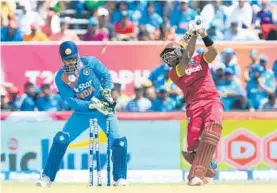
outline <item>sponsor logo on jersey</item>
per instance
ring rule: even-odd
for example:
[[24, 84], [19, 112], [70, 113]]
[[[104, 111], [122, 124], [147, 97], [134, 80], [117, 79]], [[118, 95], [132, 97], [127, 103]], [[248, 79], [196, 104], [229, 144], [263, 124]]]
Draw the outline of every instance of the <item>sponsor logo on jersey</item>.
[[194, 65], [195, 64], [195, 60], [193, 59], [192, 58], [189, 62], [190, 65]]
[[192, 67], [185, 70], [185, 74], [187, 75], [191, 75], [192, 73], [197, 72], [202, 70], [202, 66], [201, 65], [197, 65], [199, 66]]
[[79, 84], [77, 88], [75, 86], [74, 90], [76, 93], [77, 91], [77, 93], [82, 91], [87, 88], [92, 86], [92, 80], [89, 81], [84, 83]]

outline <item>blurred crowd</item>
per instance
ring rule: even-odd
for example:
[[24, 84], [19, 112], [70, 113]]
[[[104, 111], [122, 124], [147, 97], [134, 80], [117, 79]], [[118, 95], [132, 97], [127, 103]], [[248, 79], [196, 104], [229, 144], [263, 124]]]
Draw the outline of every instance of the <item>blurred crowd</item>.
[[248, 41], [264, 39], [269, 40], [277, 40], [277, 34], [276, 28], [277, 20], [277, 1], [261, 0], [243, 0], [235, 1], [229, 0], [201, 1], [177, 0], [157, 1], [143, 0], [137, 1], [133, 0], [123, 1], [103, 1], [89, 0], [71, 1], [49, 0], [44, 1], [32, 0], [1, 0], [1, 41], [58, 41], [62, 40], [85, 41], [103, 41], [107, 40], [114, 41], [125, 41], [136, 40], [140, 41], [153, 40], [175, 40], [186, 32], [189, 21], [194, 19], [197, 15], [201, 15], [205, 20], [205, 26], [210, 36], [215, 40], [244, 41]]
[[[227, 48], [220, 54], [220, 60], [217, 64], [211, 65], [211, 72], [216, 86], [219, 92], [221, 99], [224, 104], [224, 111], [277, 111], [277, 58], [271, 68], [268, 57], [253, 49], [249, 54], [251, 62], [243, 70], [238, 63], [236, 55], [233, 49]], [[152, 70], [147, 80], [143, 81], [140, 85], [135, 85], [133, 97], [124, 94], [121, 83], [115, 81], [112, 91], [112, 97], [117, 103], [117, 111], [138, 112], [144, 112], [148, 111], [157, 112], [185, 111], [185, 101], [182, 93], [174, 83], [170, 80], [169, 75], [170, 68], [162, 63], [161, 65]], [[29, 82], [24, 85], [25, 91], [21, 96], [18, 89], [11, 84], [5, 84], [1, 85], [1, 111], [67, 111], [72, 109], [63, 101], [58, 93], [54, 93], [50, 84], [44, 84], [39, 87]], [[195, 51], [199, 54], [205, 50], [201, 48]], [[242, 81], [241, 76], [244, 80]]]

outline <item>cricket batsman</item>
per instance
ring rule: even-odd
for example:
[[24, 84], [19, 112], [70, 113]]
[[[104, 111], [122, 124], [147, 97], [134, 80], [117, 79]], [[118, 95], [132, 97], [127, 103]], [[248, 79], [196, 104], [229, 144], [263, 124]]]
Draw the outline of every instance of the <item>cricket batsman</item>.
[[57, 132], [53, 139], [53, 143], [48, 156], [47, 161], [41, 176], [37, 183], [38, 186], [45, 187], [50, 187], [55, 178], [64, 155], [69, 144], [79, 136], [83, 132], [89, 128], [89, 119], [96, 118], [101, 129], [106, 133], [106, 122], [107, 118], [111, 119], [110, 130], [112, 152], [113, 170], [112, 172], [113, 176], [114, 186], [123, 186], [127, 185], [127, 141], [126, 137], [121, 137], [119, 133], [118, 122], [114, 111], [116, 103], [112, 99], [111, 95], [112, 81], [111, 76], [107, 69], [97, 58], [88, 56], [80, 57], [77, 46], [74, 42], [66, 41], [59, 46], [59, 52], [63, 65], [57, 73], [55, 80], [56, 85], [62, 97], [70, 106], [74, 111], [70, 118], [69, 118], [61, 131]]
[[[207, 35], [203, 26], [203, 19], [199, 17], [194, 21], [189, 22], [189, 29], [184, 36], [179, 42], [172, 42], [166, 45], [160, 56], [163, 62], [172, 68], [169, 75], [172, 80], [184, 93], [186, 104], [186, 114], [188, 118], [187, 152], [182, 152], [184, 159], [192, 165], [188, 177], [188, 185], [194, 186], [198, 186], [212, 182], [215, 173], [212, 159], [221, 135], [222, 127], [223, 111], [224, 107], [220, 100], [220, 97], [217, 91], [210, 72], [209, 63], [212, 63], [216, 57], [218, 52], [212, 39]], [[200, 35], [207, 49], [208, 50], [203, 53], [193, 56], [194, 54], [197, 36]]]

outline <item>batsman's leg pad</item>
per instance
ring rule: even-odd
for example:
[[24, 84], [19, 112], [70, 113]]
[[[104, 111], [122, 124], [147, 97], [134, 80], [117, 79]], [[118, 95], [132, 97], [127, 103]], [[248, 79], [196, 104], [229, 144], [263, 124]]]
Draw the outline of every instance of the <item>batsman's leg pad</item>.
[[70, 142], [70, 138], [69, 134], [61, 131], [59, 131], [55, 136], [53, 140], [53, 143], [50, 150], [45, 167], [44, 168], [43, 175], [45, 175], [49, 177], [52, 182], [53, 182], [59, 169], [60, 164], [63, 157]]
[[115, 139], [112, 145], [112, 152], [113, 170], [113, 180], [116, 181], [119, 179], [126, 179], [127, 177], [127, 145], [128, 147], [127, 139], [128, 138], [125, 137], [121, 138]]
[[[182, 151], [182, 154], [185, 160], [190, 164], [192, 164], [195, 157], [196, 153], [195, 151], [191, 152], [188, 152]], [[215, 177], [216, 173], [215, 169], [217, 168], [215, 167], [214, 166], [216, 165], [215, 161], [212, 160], [210, 166], [207, 171], [205, 177], [209, 177], [211, 178]], [[213, 168], [212, 166], [213, 165]]]
[[206, 174], [215, 151], [221, 135], [222, 127], [220, 124], [212, 122], [203, 131], [201, 136], [200, 143], [198, 148], [194, 159], [192, 165], [188, 178], [190, 179], [193, 177], [198, 177], [202, 180], [204, 178]]

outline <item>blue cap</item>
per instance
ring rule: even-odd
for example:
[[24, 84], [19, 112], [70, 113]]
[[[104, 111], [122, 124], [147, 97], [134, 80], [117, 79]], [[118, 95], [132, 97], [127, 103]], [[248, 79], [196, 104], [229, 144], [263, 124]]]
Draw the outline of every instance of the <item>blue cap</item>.
[[260, 56], [260, 62], [268, 62], [268, 57], [264, 55]]
[[204, 48], [200, 48], [196, 50], [197, 54], [201, 54], [201, 53], [205, 52]]
[[229, 54], [233, 55], [234, 54], [234, 50], [231, 48], [226, 48], [222, 51], [226, 54]]
[[89, 19], [88, 24], [90, 26], [94, 26], [99, 24], [99, 23], [98, 19], [97, 19], [93, 17]]
[[70, 41], [66, 41], [62, 43], [61, 43], [59, 48], [59, 52], [61, 57], [64, 61], [64, 59], [69, 59], [78, 57], [78, 48], [76, 44], [74, 42]]
[[217, 26], [215, 22], [211, 22], [210, 24], [210, 28], [216, 28]]
[[256, 64], [252, 66], [252, 72], [255, 73], [256, 72], [261, 73], [265, 70], [264, 69], [261, 65], [257, 64]]
[[256, 49], [252, 49], [249, 54], [251, 58], [252, 57], [256, 57], [258, 55], [258, 51]]
[[236, 21], [232, 21], [231, 24], [231, 26], [238, 26], [238, 22]]
[[160, 92], [166, 92], [167, 91], [164, 85], [161, 86], [157, 89], [159, 93]]
[[234, 75], [234, 71], [230, 68], [226, 68], [225, 71], [225, 75], [229, 75], [233, 76]]

